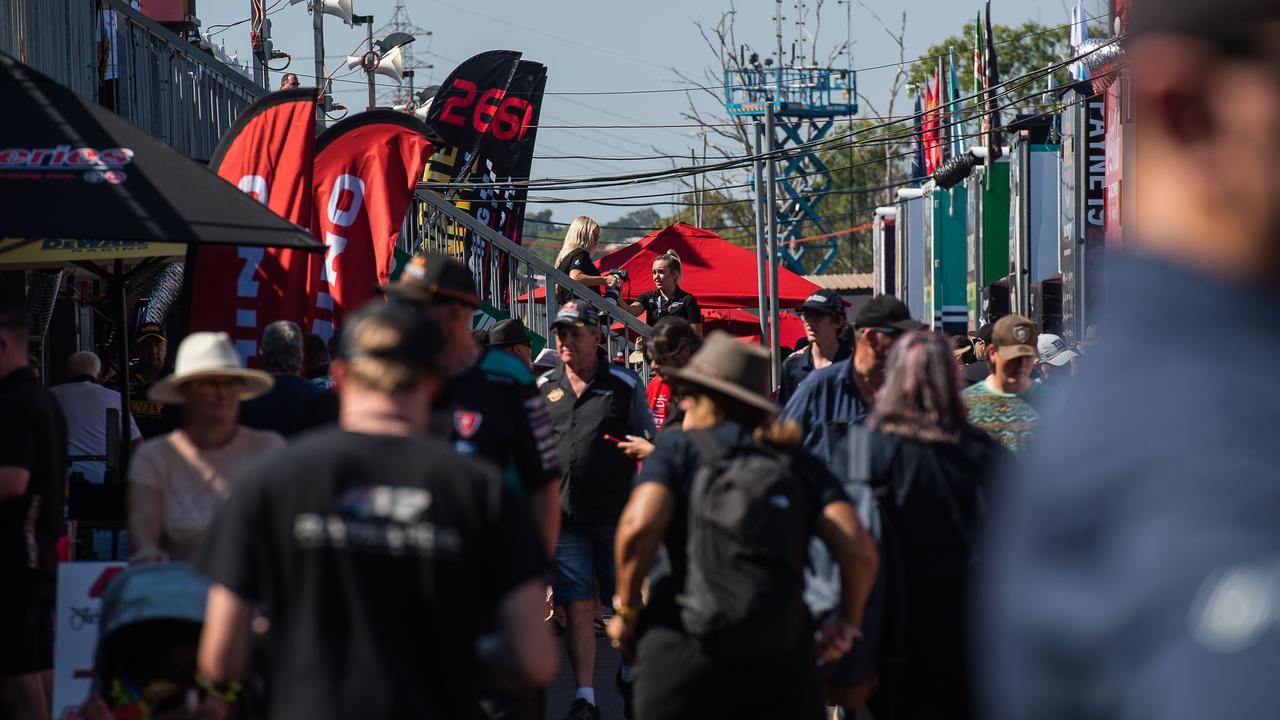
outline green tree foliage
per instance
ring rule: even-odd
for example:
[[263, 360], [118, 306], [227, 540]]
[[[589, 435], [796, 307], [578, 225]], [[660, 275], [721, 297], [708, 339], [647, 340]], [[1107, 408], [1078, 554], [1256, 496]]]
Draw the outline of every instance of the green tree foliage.
[[[1005, 82], [1064, 60], [1069, 56], [1069, 27], [1048, 27], [1029, 21], [1017, 26], [993, 25], [999, 81]], [[961, 98], [973, 95], [973, 78], [975, 22], [965, 23], [960, 33], [928, 48], [923, 55], [929, 58], [942, 57], [944, 83], [950, 75], [946, 58], [950, 49], [955, 51], [957, 80]], [[929, 59], [912, 64], [908, 81], [919, 86], [919, 92], [923, 93], [926, 82], [931, 82], [938, 67], [938, 59]], [[1047, 77], [1039, 77], [1032, 83], [1010, 87], [1011, 95], [1000, 99], [1002, 104], [1047, 89]], [[1059, 88], [1069, 82], [1068, 71], [1063, 67], [1054, 73], [1055, 83]], [[1017, 108], [1040, 102], [1035, 97], [1018, 103]]]
[[658, 212], [650, 207], [644, 207], [623, 215], [611, 222], [601, 225], [601, 243], [616, 243], [647, 234], [651, 230], [662, 226], [658, 223], [661, 219]]

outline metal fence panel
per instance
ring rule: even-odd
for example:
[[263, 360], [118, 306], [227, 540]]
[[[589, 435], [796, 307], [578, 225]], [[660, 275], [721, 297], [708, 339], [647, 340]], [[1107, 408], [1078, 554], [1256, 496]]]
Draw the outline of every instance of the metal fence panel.
[[95, 34], [94, 3], [90, 0], [3, 0], [0, 4], [0, 50], [47, 75], [86, 98], [95, 98], [97, 85], [97, 50]]
[[[247, 106], [266, 92], [248, 78], [132, 8], [126, 0], [3, 0], [0, 4], [0, 49], [91, 100], [106, 100], [116, 113], [194, 160], [208, 160], [221, 136]], [[101, 36], [115, 47], [100, 69], [99, 52]], [[99, 85], [99, 73], [112, 81]]]
[[[633, 350], [635, 338], [649, 337], [651, 327], [594, 290], [576, 282], [529, 250], [478, 221], [435, 193], [421, 190], [417, 195], [405, 230], [412, 235], [412, 250], [448, 254], [467, 264], [463, 239], [468, 232], [479, 236], [495, 250], [488, 267], [476, 267], [474, 262], [468, 264], [487, 303], [515, 318], [521, 319], [533, 331], [545, 337], [554, 345], [550, 324], [558, 309], [556, 295], [558, 290], [568, 291], [574, 299], [593, 305], [608, 318], [610, 326], [623, 325], [619, 331], [605, 330], [606, 345], [611, 357], [618, 351], [628, 354]], [[535, 294], [545, 288], [544, 297], [539, 301]], [[647, 380], [647, 362], [641, 370]]]

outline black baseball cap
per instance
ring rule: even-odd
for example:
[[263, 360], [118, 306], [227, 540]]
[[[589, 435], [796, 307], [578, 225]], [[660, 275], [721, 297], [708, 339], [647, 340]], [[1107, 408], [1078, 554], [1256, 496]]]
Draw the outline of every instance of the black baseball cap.
[[162, 341], [167, 341], [164, 333], [160, 325], [156, 323], [147, 323], [139, 326], [135, 335], [134, 342], [140, 342], [145, 339], [152, 338], [156, 338]]
[[379, 286], [379, 291], [396, 299], [419, 303], [449, 300], [477, 307], [481, 304], [472, 275], [465, 265], [452, 257], [439, 253], [413, 256], [397, 282]]
[[443, 334], [437, 323], [426, 315], [403, 303], [385, 303], [374, 299], [345, 321], [339, 340], [339, 356], [347, 361], [362, 357], [369, 357], [409, 368], [423, 374], [434, 374], [440, 371], [444, 345]]
[[860, 310], [855, 319], [855, 328], [885, 327], [903, 331], [912, 331], [926, 329], [925, 324], [912, 318], [906, 305], [892, 295], [883, 294], [875, 297]]
[[516, 319], [504, 319], [490, 329], [488, 337], [488, 345], [494, 347], [503, 347], [515, 345], [527, 345], [532, 346], [532, 340], [522, 322]]
[[588, 327], [594, 327], [599, 325], [600, 313], [595, 307], [585, 302], [577, 300], [572, 300], [565, 303], [558, 311], [555, 319], [552, 323], [553, 328], [557, 326]]
[[833, 315], [843, 315], [849, 304], [833, 290], [825, 289], [819, 289], [810, 295], [796, 308], [796, 312], [810, 311]]
[[976, 337], [984, 343], [990, 345], [992, 340], [992, 336], [994, 325], [993, 323], [987, 323], [980, 326], [976, 333]]

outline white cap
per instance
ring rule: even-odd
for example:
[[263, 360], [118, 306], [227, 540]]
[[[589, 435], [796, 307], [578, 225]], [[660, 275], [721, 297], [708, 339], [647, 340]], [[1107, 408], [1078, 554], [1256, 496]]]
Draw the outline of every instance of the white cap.
[[1058, 335], [1045, 333], [1041, 333], [1037, 340], [1038, 363], [1046, 363], [1057, 367], [1061, 367], [1073, 359], [1079, 357], [1078, 353], [1070, 349], [1065, 341]]
[[544, 348], [533, 361], [533, 365], [535, 369], [550, 369], [562, 364], [557, 352], [551, 348]]

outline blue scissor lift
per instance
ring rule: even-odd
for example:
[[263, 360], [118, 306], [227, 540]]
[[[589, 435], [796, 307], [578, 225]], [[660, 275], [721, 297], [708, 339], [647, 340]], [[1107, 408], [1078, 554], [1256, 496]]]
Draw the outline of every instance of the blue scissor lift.
[[781, 130], [781, 138], [768, 127], [766, 131], [774, 134], [774, 149], [803, 148], [783, 161], [778, 178], [781, 190], [776, 216], [780, 258], [791, 271], [806, 274], [800, 260], [808, 252], [824, 253], [814, 272], [820, 274], [827, 270], [838, 254], [839, 240], [833, 237], [802, 243], [793, 242], [802, 237], [804, 222], [811, 222], [823, 235], [832, 231], [817, 209], [832, 188], [832, 173], [812, 146], [829, 133], [838, 117], [849, 117], [857, 112], [855, 73], [851, 70], [811, 67], [777, 67], [758, 65], [753, 67], [725, 70], [725, 108], [729, 115], [766, 118], [772, 105], [772, 125]]

